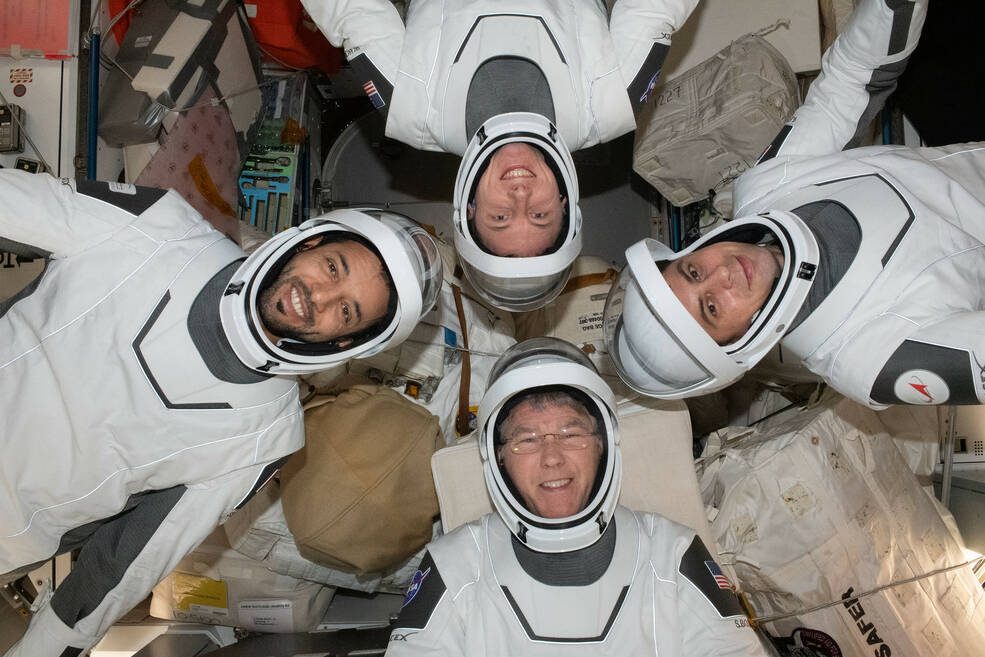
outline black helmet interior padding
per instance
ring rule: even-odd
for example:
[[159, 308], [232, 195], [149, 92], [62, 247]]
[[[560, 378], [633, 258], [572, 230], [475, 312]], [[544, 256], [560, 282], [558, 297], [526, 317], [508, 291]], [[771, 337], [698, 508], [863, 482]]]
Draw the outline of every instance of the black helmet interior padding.
[[772, 231], [765, 226], [750, 224], [744, 224], [732, 230], [726, 230], [706, 243], [701, 246], [703, 247], [722, 242], [739, 242], [751, 244], [756, 244], [769, 243], [775, 241], [776, 237]]

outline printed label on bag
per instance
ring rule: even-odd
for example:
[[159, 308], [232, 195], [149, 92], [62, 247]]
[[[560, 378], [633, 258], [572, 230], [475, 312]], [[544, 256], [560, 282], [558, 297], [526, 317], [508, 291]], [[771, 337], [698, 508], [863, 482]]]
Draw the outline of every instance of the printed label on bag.
[[292, 602], [288, 600], [250, 600], [240, 602], [238, 607], [240, 626], [247, 629], [264, 632], [293, 632], [293, 625]]

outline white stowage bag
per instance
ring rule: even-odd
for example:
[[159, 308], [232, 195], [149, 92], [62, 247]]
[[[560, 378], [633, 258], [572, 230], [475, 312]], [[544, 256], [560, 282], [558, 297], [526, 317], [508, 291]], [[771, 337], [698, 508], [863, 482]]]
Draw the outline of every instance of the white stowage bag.
[[763, 624], [782, 654], [823, 657], [859, 656], [964, 657], [983, 654], [985, 643], [985, 608], [982, 589], [969, 566], [943, 570], [968, 560], [947, 512], [921, 487], [877, 413], [837, 395], [828, 395], [816, 406], [768, 429], [727, 429], [717, 437], [732, 441], [717, 458], [708, 452], [701, 483], [705, 503], [718, 511], [711, 526], [724, 562], [732, 562], [741, 585], [759, 618], [789, 615]]
[[[748, 35], [737, 40], [706, 61], [655, 88], [639, 120], [634, 148], [633, 169], [673, 204], [681, 206], [709, 197], [709, 190], [730, 192], [732, 181], [753, 165], [800, 103], [794, 72], [783, 55], [761, 37]], [[732, 206], [720, 207], [717, 202], [715, 207], [728, 216]]]
[[230, 548], [220, 527], [192, 552], [184, 556], [173, 571], [153, 589], [150, 614], [157, 618], [237, 627], [264, 632], [290, 633], [314, 630], [326, 612], [335, 592], [335, 588], [271, 572], [263, 563], [249, 558]]

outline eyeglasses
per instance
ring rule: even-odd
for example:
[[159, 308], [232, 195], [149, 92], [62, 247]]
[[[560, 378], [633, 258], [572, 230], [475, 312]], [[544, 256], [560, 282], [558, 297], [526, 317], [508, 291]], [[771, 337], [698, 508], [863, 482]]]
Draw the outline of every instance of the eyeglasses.
[[507, 439], [505, 444], [513, 454], [531, 454], [539, 451], [543, 448], [548, 437], [553, 438], [561, 449], [573, 451], [587, 448], [598, 434], [594, 433], [569, 433], [563, 430], [559, 432], [541, 434], [530, 432], [518, 434]]

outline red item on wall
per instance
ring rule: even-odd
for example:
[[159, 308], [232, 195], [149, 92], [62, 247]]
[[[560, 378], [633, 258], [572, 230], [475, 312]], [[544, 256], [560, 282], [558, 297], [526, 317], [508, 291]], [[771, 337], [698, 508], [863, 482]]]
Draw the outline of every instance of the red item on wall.
[[[130, 23], [130, 17], [129, 13], [121, 18], [113, 27], [112, 33], [116, 40], [117, 44], [121, 44], [123, 40]], [[108, 12], [111, 19], [124, 10], [128, 5], [130, 0], [108, 0]]]
[[329, 43], [302, 7], [299, 0], [244, 0], [247, 16], [255, 38], [265, 59], [299, 69], [316, 67], [328, 74], [337, 73], [342, 62], [342, 51]]
[[5, 56], [12, 55], [18, 59], [23, 55], [38, 53], [48, 58], [63, 59], [72, 55], [70, 0], [51, 0], [47, 3], [29, 2], [22, 0], [0, 0], [0, 54]]

